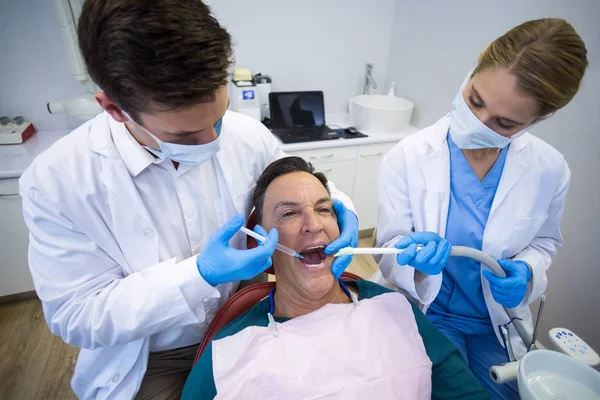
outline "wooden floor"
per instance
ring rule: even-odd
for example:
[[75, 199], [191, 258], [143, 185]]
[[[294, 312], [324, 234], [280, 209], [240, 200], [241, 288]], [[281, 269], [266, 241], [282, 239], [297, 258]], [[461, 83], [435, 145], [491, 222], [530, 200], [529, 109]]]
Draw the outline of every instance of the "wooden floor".
[[[49, 330], [44, 319], [42, 308], [39, 300], [28, 300], [22, 302], [5, 305], [0, 305], [0, 400], [34, 400], [77, 399], [70, 387], [70, 382], [78, 353], [78, 349], [65, 344], [60, 338], [53, 335]], [[371, 256], [356, 256], [347, 270], [366, 279], [370, 278], [376, 271], [377, 267]], [[370, 246], [370, 238], [360, 239], [359, 246], [364, 247]]]
[[67, 345], [59, 338], [53, 335], [49, 330], [44, 319], [41, 304], [38, 300], [28, 300], [22, 302], [0, 306], [0, 399], [5, 400], [13, 399], [18, 400], [41, 399], [76, 399], [70, 388], [70, 382], [76, 360], [78, 349]]

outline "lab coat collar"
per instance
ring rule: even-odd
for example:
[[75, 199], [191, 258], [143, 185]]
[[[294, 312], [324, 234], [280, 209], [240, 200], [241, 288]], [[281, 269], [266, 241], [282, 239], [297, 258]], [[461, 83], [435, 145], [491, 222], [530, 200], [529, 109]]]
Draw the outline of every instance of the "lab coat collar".
[[109, 116], [109, 121], [110, 129], [115, 146], [131, 176], [136, 177], [151, 164], [156, 161], [160, 161], [155, 158], [137, 142], [124, 123], [119, 123]]
[[[100, 179], [110, 191], [124, 203], [137, 213], [140, 217], [151, 224], [151, 220], [132, 181], [129, 177], [130, 170], [126, 163], [127, 157], [121, 157], [117, 146], [111, 133], [111, 128], [119, 129], [119, 124], [110, 117], [108, 113], [104, 112], [90, 121], [89, 146], [90, 150], [105, 157], [101, 159], [102, 167], [100, 174]], [[124, 124], [121, 124], [122, 133], [128, 134], [125, 130]], [[116, 124], [111, 126], [113, 122]]]
[[446, 229], [447, 216], [449, 204], [450, 171], [449, 166], [449, 151], [446, 139], [447, 132], [449, 127], [449, 114], [436, 122], [426, 136], [426, 139], [432, 151], [422, 163], [422, 169], [426, 188], [424, 202], [428, 212], [425, 216], [424, 229], [438, 232], [443, 236]]
[[94, 118], [86, 123], [90, 125], [89, 140], [89, 147], [91, 151], [109, 157], [114, 157], [118, 156], [112, 138], [109, 125], [109, 121], [110, 117], [108, 113], [102, 112]]
[[447, 149], [447, 144], [446, 139], [450, 124], [450, 115], [449, 113], [443, 117], [436, 122], [433, 127], [431, 134], [427, 135], [427, 140], [432, 149], [437, 153], [438, 152], [445, 147]]
[[124, 124], [116, 121], [107, 113], [103, 112], [87, 123], [91, 124], [90, 125], [89, 146], [90, 150], [109, 158], [120, 158], [126, 166], [127, 170], [131, 176], [135, 177], [151, 164], [156, 161], [131, 135]]

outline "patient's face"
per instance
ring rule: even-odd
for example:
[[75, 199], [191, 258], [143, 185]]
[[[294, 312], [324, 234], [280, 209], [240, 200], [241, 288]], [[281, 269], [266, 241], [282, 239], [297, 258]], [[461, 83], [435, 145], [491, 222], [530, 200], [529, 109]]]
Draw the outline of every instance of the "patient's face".
[[276, 251], [273, 256], [278, 285], [290, 285], [308, 299], [318, 299], [330, 290], [335, 281], [331, 271], [333, 255], [325, 256], [323, 249], [340, 235], [336, 217], [329, 194], [318, 179], [307, 172], [295, 172], [278, 177], [268, 186], [263, 207], [263, 226], [267, 231], [275, 227], [279, 233], [279, 242], [303, 255], [304, 260]]

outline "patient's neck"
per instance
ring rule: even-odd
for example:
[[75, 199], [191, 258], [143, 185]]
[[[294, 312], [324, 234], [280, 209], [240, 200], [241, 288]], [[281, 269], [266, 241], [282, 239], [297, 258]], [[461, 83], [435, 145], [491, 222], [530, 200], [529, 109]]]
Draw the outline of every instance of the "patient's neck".
[[274, 296], [275, 304], [274, 316], [282, 318], [294, 318], [309, 313], [318, 309], [329, 303], [337, 304], [344, 303], [350, 303], [351, 301], [341, 288], [337, 280], [334, 283], [330, 290], [326, 292], [313, 297], [299, 291], [293, 285], [289, 285], [282, 282], [277, 284], [277, 289]]

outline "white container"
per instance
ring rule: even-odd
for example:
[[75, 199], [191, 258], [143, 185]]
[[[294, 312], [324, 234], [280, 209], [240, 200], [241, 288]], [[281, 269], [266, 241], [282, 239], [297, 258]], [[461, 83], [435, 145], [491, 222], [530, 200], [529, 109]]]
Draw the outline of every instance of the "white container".
[[361, 95], [350, 98], [349, 102], [349, 108], [352, 125], [362, 132], [368, 134], [391, 133], [402, 132], [408, 127], [414, 106], [411, 101], [391, 95]]
[[554, 351], [542, 350], [536, 350], [526, 354], [522, 359], [519, 366], [518, 385], [519, 393], [522, 400], [553, 400], [557, 399], [590, 400], [600, 400], [600, 373], [588, 366], [568, 356]]
[[95, 99], [94, 94], [86, 93], [77, 98], [65, 101], [51, 102], [47, 103], [47, 109], [52, 114], [65, 113], [81, 120], [87, 121], [102, 112], [102, 108]]

